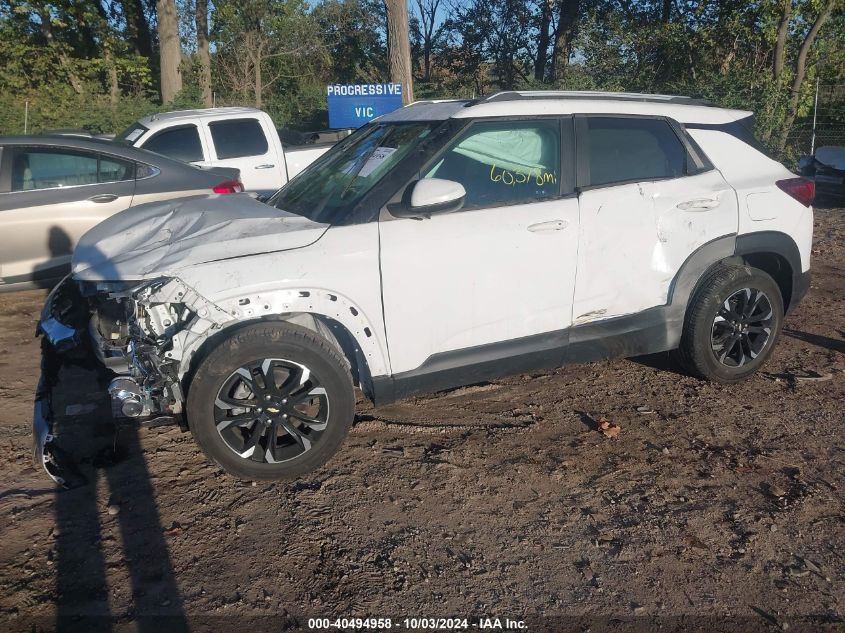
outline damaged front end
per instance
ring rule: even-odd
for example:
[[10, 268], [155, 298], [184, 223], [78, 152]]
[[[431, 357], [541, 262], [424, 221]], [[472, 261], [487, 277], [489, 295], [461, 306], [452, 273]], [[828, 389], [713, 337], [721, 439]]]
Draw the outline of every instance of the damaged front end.
[[232, 318], [177, 279], [167, 278], [141, 282], [105, 282], [79, 281], [67, 276], [49, 295], [42, 312], [37, 331], [42, 337], [42, 373], [36, 396], [33, 426], [35, 461], [43, 466], [54, 480], [61, 484], [65, 483], [64, 455], [53, 431], [52, 390], [58, 380], [62, 361], [95, 357], [114, 376], [108, 388], [114, 418], [133, 418], [139, 424], [181, 423], [185, 400], [181, 385], [183, 374], [183, 355], [186, 345], [204, 337], [210, 329]]

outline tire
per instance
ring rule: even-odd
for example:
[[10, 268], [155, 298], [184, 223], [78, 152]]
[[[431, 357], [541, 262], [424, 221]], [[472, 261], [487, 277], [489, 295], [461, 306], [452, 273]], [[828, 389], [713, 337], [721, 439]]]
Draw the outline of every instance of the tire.
[[689, 373], [712, 381], [729, 384], [744, 380], [760, 368], [772, 353], [779, 337], [783, 320], [783, 301], [779, 287], [765, 271], [746, 266], [719, 265], [701, 283], [687, 309], [681, 341], [676, 357], [680, 363]]
[[187, 407], [188, 425], [195, 439], [208, 458], [236, 477], [253, 480], [273, 480], [293, 478], [308, 473], [325, 464], [340, 447], [353, 423], [355, 398], [348, 364], [335, 347], [319, 334], [297, 325], [282, 323], [260, 323], [239, 329], [213, 349], [197, 368], [189, 388]]

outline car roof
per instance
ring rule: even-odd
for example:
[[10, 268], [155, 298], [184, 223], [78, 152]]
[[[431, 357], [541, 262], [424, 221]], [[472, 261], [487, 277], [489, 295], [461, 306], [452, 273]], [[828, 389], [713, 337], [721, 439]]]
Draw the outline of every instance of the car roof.
[[263, 112], [259, 109], [251, 107], [216, 107], [218, 108], [197, 109], [166, 112], [152, 114], [138, 120], [139, 123], [146, 126], [157, 123], [169, 121], [176, 121], [180, 119], [192, 119], [225, 116], [234, 116], [248, 114], [254, 115]]
[[76, 149], [107, 153], [111, 155], [160, 167], [177, 168], [192, 168], [188, 164], [150, 151], [122, 144], [111, 140], [63, 135], [47, 135], [9, 136], [0, 136], [0, 146], [31, 146], [72, 149]]
[[616, 92], [580, 91], [507, 91], [472, 100], [425, 101], [417, 102], [382, 117], [378, 121], [444, 120], [451, 118], [471, 118], [584, 114], [608, 114], [666, 116], [683, 123], [724, 124], [752, 116], [753, 112], [720, 107], [710, 102], [683, 96]]

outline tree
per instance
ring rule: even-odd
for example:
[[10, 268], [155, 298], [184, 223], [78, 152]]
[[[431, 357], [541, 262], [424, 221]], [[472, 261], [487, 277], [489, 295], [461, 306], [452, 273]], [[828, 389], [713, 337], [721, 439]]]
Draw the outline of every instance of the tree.
[[438, 15], [442, 0], [416, 0], [419, 16], [419, 27], [417, 35], [423, 59], [422, 69], [423, 73], [423, 81], [431, 81], [432, 59], [432, 54], [435, 48], [440, 42], [444, 33], [444, 23], [437, 25]]
[[773, 66], [772, 70], [775, 81], [780, 79], [783, 71], [785, 50], [787, 42], [789, 27], [793, 9], [792, 4], [792, 0], [781, 0], [780, 5], [780, 15], [778, 23], [776, 39], [773, 57]]
[[122, 13], [126, 23], [126, 37], [133, 47], [135, 54], [149, 58], [153, 57], [153, 39], [147, 19], [143, 0], [121, 0], [120, 4]]
[[386, 18], [383, 0], [325, 0], [314, 7], [312, 14], [316, 21], [320, 39], [331, 60], [330, 68], [326, 69], [327, 73], [326, 82], [351, 83], [376, 83], [382, 81], [387, 74], [387, 56], [386, 43], [382, 35]]
[[213, 98], [211, 86], [211, 60], [209, 50], [208, 27], [208, 0], [196, 0], [195, 11], [195, 23], [197, 47], [197, 57], [199, 62], [200, 70], [199, 82], [202, 101], [205, 107], [211, 107], [213, 104]]
[[536, 18], [533, 12], [534, 6], [521, 0], [472, 0], [463, 7], [457, 7], [449, 20], [449, 26], [455, 33], [461, 44], [452, 55], [453, 72], [471, 75], [474, 81], [476, 92], [481, 93], [487, 92], [490, 79], [502, 90], [512, 90], [524, 85], [534, 73], [533, 67], [536, 56], [536, 38], [534, 34]]
[[562, 80], [566, 72], [572, 52], [572, 45], [577, 32], [578, 21], [580, 12], [580, 0], [558, 0], [559, 6], [558, 24], [555, 34], [552, 62], [552, 79], [557, 82]]
[[555, 0], [540, 0], [541, 4], [540, 12], [539, 35], [538, 45], [534, 69], [534, 77], [536, 81], [544, 81], [546, 76], [546, 68], [548, 61], [548, 52], [550, 40], [549, 32]]
[[826, 0], [819, 10], [801, 43], [798, 54], [794, 63], [794, 76], [790, 90], [790, 97], [789, 108], [783, 126], [779, 147], [782, 151], [785, 146], [788, 134], [791, 130], [798, 112], [801, 89], [806, 75], [806, 69], [808, 56], [822, 27], [828, 20], [839, 0]]
[[179, 23], [175, 0], [157, 0], [156, 4], [157, 22], [157, 28], [159, 43], [160, 75], [160, 89], [162, 102], [166, 104], [172, 102], [176, 95], [182, 88], [181, 59], [181, 45], [178, 27]]
[[407, 104], [413, 102], [413, 78], [412, 74], [408, 10], [406, 0], [385, 0], [387, 19], [388, 47], [388, 59], [390, 78], [392, 82], [402, 83], [403, 103]]
[[[218, 74], [230, 93], [240, 101], [249, 99], [256, 108], [263, 108], [266, 95], [272, 89], [283, 91], [294, 82], [311, 80], [314, 76], [314, 66], [324, 62], [325, 49], [318, 32], [316, 19], [306, 12], [306, 4], [301, 0], [279, 2], [275, 0], [217, 0], [215, 38], [218, 51], [216, 58]], [[290, 99], [295, 99], [296, 90], [288, 90]]]

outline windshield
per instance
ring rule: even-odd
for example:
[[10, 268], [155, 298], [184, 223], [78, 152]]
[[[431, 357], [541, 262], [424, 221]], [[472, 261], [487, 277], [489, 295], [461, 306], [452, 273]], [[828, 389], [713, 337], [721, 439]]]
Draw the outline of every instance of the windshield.
[[361, 130], [347, 141], [337, 146], [321, 157], [293, 179], [289, 184], [278, 192], [270, 202], [279, 209], [301, 215], [318, 222], [330, 222], [340, 213], [348, 212], [411, 151], [420, 144], [438, 124], [430, 122], [413, 122], [413, 123], [373, 124]]
[[140, 137], [144, 135], [149, 129], [139, 123], [134, 123], [129, 127], [115, 137], [114, 141], [126, 145], [134, 145]]

